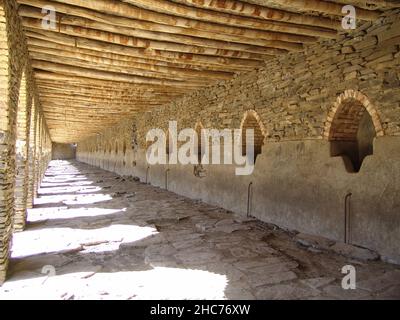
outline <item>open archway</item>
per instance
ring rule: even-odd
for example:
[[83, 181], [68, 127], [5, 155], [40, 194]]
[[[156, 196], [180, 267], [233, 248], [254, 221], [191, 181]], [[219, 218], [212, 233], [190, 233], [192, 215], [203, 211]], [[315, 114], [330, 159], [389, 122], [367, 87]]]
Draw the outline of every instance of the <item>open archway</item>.
[[241, 123], [241, 133], [242, 155], [246, 156], [247, 151], [246, 136], [246, 130], [251, 129], [254, 131], [254, 140], [253, 144], [254, 150], [254, 162], [257, 157], [262, 151], [262, 147], [264, 143], [264, 140], [266, 136], [266, 131], [264, 126], [259, 116], [256, 111], [252, 110], [245, 111], [245, 113]]
[[325, 137], [331, 142], [331, 156], [345, 156], [349, 161], [345, 161], [347, 171], [352, 172], [359, 172], [365, 157], [373, 154], [373, 144], [375, 137], [385, 135], [376, 109], [366, 96], [357, 91], [349, 90], [339, 96], [336, 102], [328, 114], [328, 120], [325, 127]]

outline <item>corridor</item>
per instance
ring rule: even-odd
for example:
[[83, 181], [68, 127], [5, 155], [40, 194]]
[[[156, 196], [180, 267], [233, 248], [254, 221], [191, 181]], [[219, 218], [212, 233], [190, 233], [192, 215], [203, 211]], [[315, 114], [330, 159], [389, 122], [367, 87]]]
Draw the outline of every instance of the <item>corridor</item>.
[[[52, 161], [46, 173], [33, 208], [29, 210], [27, 229], [23, 232], [14, 234], [8, 279], [0, 289], [0, 299], [62, 299], [66, 300], [83, 299], [396, 299], [400, 298], [400, 267], [379, 261], [365, 260], [371, 258], [361, 251], [363, 260], [339, 255], [328, 248], [334, 244], [324, 239], [313, 238], [280, 229], [275, 226], [238, 216], [223, 209], [185, 198], [164, 190], [75, 161]], [[357, 268], [356, 290], [342, 290], [342, 267], [350, 264]]]

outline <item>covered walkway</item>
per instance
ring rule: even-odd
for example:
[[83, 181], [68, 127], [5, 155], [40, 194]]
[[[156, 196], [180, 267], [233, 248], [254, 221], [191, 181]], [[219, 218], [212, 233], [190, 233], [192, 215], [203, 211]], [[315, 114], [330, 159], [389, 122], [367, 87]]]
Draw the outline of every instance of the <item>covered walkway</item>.
[[[52, 161], [47, 171], [33, 209], [29, 209], [27, 229], [14, 235], [8, 281], [0, 288], [0, 299], [42, 298], [59, 299], [314, 299], [361, 299], [400, 298], [400, 271], [398, 267], [376, 261], [368, 261], [346, 257], [321, 248], [332, 244], [323, 243], [323, 239], [303, 237], [251, 219], [246, 220], [219, 208], [182, 197], [170, 192], [75, 161]], [[343, 276], [340, 269], [349, 263], [357, 267], [357, 290], [342, 290], [341, 283]]]

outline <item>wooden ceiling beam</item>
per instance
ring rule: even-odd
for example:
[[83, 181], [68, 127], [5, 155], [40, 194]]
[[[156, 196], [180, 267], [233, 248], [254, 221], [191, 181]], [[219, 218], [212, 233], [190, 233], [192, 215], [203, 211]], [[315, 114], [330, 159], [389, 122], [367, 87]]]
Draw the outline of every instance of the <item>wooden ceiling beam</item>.
[[109, 98], [115, 97], [120, 98], [131, 98], [140, 97], [144, 98], [151, 97], [156, 97], [160, 96], [165, 97], [175, 97], [180, 96], [183, 92], [158, 92], [144, 93], [140, 91], [133, 91], [129, 92], [113, 90], [95, 89], [89, 89], [78, 87], [67, 86], [59, 87], [52, 86], [51, 84], [44, 84], [39, 82], [37, 85], [38, 89], [42, 89], [50, 93], [71, 94], [75, 94], [91, 96], [93, 95], [95, 96]]
[[[25, 12], [29, 17], [32, 11], [25, 8], [31, 8], [35, 7], [40, 9], [46, 5], [56, 5], [57, 12], [62, 16], [64, 14], [88, 19], [94, 21], [115, 26], [119, 26], [148, 31], [177, 35], [184, 35], [196, 38], [219, 40], [226, 42], [246, 44], [262, 46], [267, 46], [268, 41], [273, 40], [277, 40], [289, 42], [310, 43], [317, 41], [317, 37], [304, 35], [270, 31], [263, 31], [262, 34], [252, 34], [250, 38], [239, 35], [231, 34], [205, 31], [184, 27], [179, 27], [151, 22], [143, 20], [139, 20], [107, 14], [85, 8], [56, 3], [57, 4], [47, 1], [39, 1], [28, 6], [22, 5], [19, 10], [21, 16]], [[329, 37], [334, 37], [334, 32], [330, 31]], [[254, 33], [253, 29], [248, 31]]]
[[77, 76], [86, 78], [99, 79], [131, 83], [144, 84], [151, 84], [165, 86], [173, 86], [190, 87], [195, 88], [200, 86], [194, 85], [188, 82], [182, 81], [164, 80], [152, 78], [123, 74], [111, 72], [95, 70], [89, 69], [90, 68], [76, 67], [71, 65], [67, 65], [36, 60], [32, 61], [32, 68], [72, 76]]
[[[60, 30], [62, 25], [66, 25], [103, 31], [151, 40], [166, 42], [170, 42], [216, 49], [230, 50], [264, 54], [279, 54], [279, 50], [275, 52], [274, 48], [292, 51], [298, 51], [302, 50], [302, 43], [306, 41], [310, 42], [308, 37], [296, 35], [287, 36], [293, 41], [281, 40], [262, 40], [263, 45], [237, 43], [212, 39], [208, 39], [178, 34], [171, 34], [119, 26], [84, 18], [67, 15], [63, 15], [59, 14], [58, 20], [56, 23], [56, 29]], [[21, 6], [18, 11], [20, 16], [27, 18], [42, 19], [43, 15], [40, 9], [27, 6]]]
[[[174, 52], [179, 53], [207, 55], [215, 56], [232, 57], [257, 60], [263, 60], [265, 55], [266, 57], [277, 54], [282, 54], [287, 52], [286, 50], [274, 49], [266, 49], [263, 54], [231, 50], [194, 46], [185, 44], [162, 41], [157, 41], [145, 39], [114, 33], [79, 27], [69, 26], [71, 25], [58, 24], [58, 30], [49, 29], [48, 31], [78, 37], [94, 40], [106, 42], [119, 45], [136, 48], [150, 50], [157, 50]], [[31, 18], [23, 18], [22, 21], [23, 26], [27, 28], [43, 30], [42, 25], [42, 20]]]
[[173, 97], [180, 96], [185, 93], [185, 90], [180, 90], [176, 89], [172, 90], [160, 90], [154, 91], [153, 89], [146, 91], [141, 90], [137, 90], [133, 88], [130, 90], [118, 90], [118, 88], [109, 87], [89, 86], [91, 85], [85, 86], [81, 85], [67, 84], [62, 82], [54, 81], [49, 81], [37, 80], [36, 83], [39, 89], [47, 90], [50, 92], [66, 92], [70, 93], [93, 94], [104, 96], [112, 97], [113, 95], [120, 96], [134, 97], [135, 96], [147, 97], [160, 96], [160, 95]]
[[181, 13], [173, 9], [174, 4], [171, 3], [173, 11], [168, 14], [156, 12], [161, 9], [165, 11], [165, 8], [161, 8], [149, 1], [148, 5], [152, 6], [152, 10], [148, 10], [131, 5], [120, 1], [112, 0], [98, 0], [94, 1], [80, 0], [56, 0], [52, 1], [36, 0], [17, 0], [19, 3], [42, 8], [49, 3], [55, 7], [57, 12], [63, 12], [69, 14], [62, 6], [70, 5], [103, 13], [132, 19], [147, 21], [164, 25], [184, 28], [222, 34], [239, 35], [248, 38], [258, 38], [270, 40], [270, 31], [319, 37], [332, 38], [336, 38], [336, 31], [341, 25], [337, 22], [326, 20], [326, 28], [302, 25], [276, 21], [261, 21], [258, 19], [247, 19], [226, 14], [223, 18], [221, 12], [218, 16], [208, 17], [208, 21], [200, 21], [199, 17], [196, 19], [190, 19], [183, 17]]
[[[176, 2], [187, 5], [193, 6], [199, 8], [238, 15], [268, 20], [274, 20], [302, 24], [321, 26], [325, 25], [327, 18], [315, 17], [299, 13], [295, 13], [282, 10], [274, 9], [264, 6], [241, 1], [233, 0], [216, 1], [212, 0], [173, 0]], [[310, 11], [333, 15], [340, 17], [344, 16], [341, 10], [343, 5], [325, 1], [293, 0], [286, 1], [274, 0], [274, 4], [279, 4], [285, 6], [289, 11], [295, 8], [302, 11]], [[357, 13], [360, 19], [370, 21], [376, 20], [379, 16], [379, 12], [371, 14], [371, 11], [356, 7]], [[132, 2], [136, 1], [128, 1]]]
[[166, 73], [162, 73], [149, 71], [144, 71], [140, 69], [132, 68], [124, 68], [107, 65], [98, 64], [98, 65], [92, 62], [60, 57], [37, 53], [31, 54], [33, 65], [37, 66], [43, 62], [46, 63], [62, 64], [66, 66], [71, 66], [75, 68], [88, 68], [93, 71], [106, 72], [113, 73], [111, 74], [125, 76], [123, 75], [141, 77], [145, 79], [151, 79], [163, 81], [185, 82], [195, 86], [199, 86], [199, 87], [211, 84], [214, 81], [231, 79], [232, 77], [221, 78], [201, 77], [199, 76], [198, 78], [178, 75], [171, 76]]
[[143, 58], [157, 59], [168, 62], [188, 64], [205, 65], [232, 66], [230, 67], [242, 66], [255, 68], [264, 66], [265, 62], [261, 60], [255, 60], [230, 57], [223, 57], [195, 54], [187, 54], [175, 52], [159, 50], [148, 50], [140, 48], [129, 47], [108, 42], [92, 40], [81, 37], [75, 37], [37, 29], [27, 29], [26, 32], [27, 36], [46, 41], [55, 42], [59, 44], [80, 48], [129, 56]]
[[125, 99], [117, 97], [113, 99], [105, 99], [101, 97], [90, 97], [78, 95], [67, 95], [47, 93], [40, 93], [40, 100], [42, 103], [52, 101], [63, 101], [70, 105], [76, 105], [81, 102], [89, 104], [93, 103], [93, 105], [103, 105], [107, 108], [114, 106], [122, 105], [128, 107], [133, 106], [137, 103], [152, 103], [163, 104], [167, 103], [172, 100], [169, 96], [164, 98], [160, 97], [151, 99], [142, 99], [134, 97], [130, 99]]
[[[44, 110], [56, 110], [62, 114], [66, 109], [70, 108], [75, 111], [78, 117], [81, 114], [93, 114], [92, 111], [96, 111], [96, 113], [119, 113], [114, 111], [111, 107], [110, 110], [105, 109], [104, 104], [95, 104], [91, 105], [83, 103], [78, 107], [74, 106], [70, 107], [68, 103], [67, 106], [64, 101], [52, 100], [48, 100], [44, 99], [43, 106]], [[125, 104], [120, 106], [117, 105], [118, 108], [115, 110], [123, 110], [130, 113], [136, 111], [141, 110], [146, 107], [151, 106], [159, 106], [161, 103], [151, 102], [139, 102], [132, 106], [125, 106]], [[94, 110], [89, 110], [92, 105]]]
[[251, 67], [237, 65], [235, 66], [230, 66], [195, 64], [186, 64], [179, 62], [171, 62], [153, 59], [133, 57], [131, 56], [93, 50], [74, 47], [50, 41], [45, 41], [37, 38], [29, 37], [28, 36], [27, 41], [29, 49], [44, 50], [53, 50], [67, 52], [68, 55], [72, 54], [76, 55], [81, 54], [95, 57], [96, 58], [104, 58], [119, 62], [123, 62], [147, 66], [176, 68], [180, 70], [184, 70], [209, 71], [235, 72], [240, 71], [247, 70], [249, 71], [255, 69]]
[[76, 97], [68, 99], [64, 96], [57, 97], [50, 95], [44, 95], [40, 97], [40, 101], [44, 104], [45, 103], [49, 103], [56, 102], [65, 103], [66, 106], [74, 107], [75, 105], [88, 106], [88, 108], [84, 108], [89, 112], [96, 107], [108, 108], [121, 107], [125, 108], [125, 110], [136, 107], [137, 104], [142, 104], [149, 105], [153, 104], [162, 105], [168, 103], [173, 99], [168, 99], [152, 100], [148, 101], [144, 100], [137, 101], [134, 99], [128, 102], [119, 99], [115, 99], [115, 101], [107, 101], [99, 99], [89, 99], [85, 97], [80, 98]]
[[159, 66], [148, 64], [132, 63], [130, 62], [98, 57], [84, 54], [47, 48], [39, 48], [33, 46], [29, 47], [30, 56], [34, 59], [53, 61], [50, 59], [58, 59], [61, 63], [65, 58], [84, 63], [90, 63], [98, 65], [102, 65], [120, 68], [127, 71], [132, 70], [132, 74], [136, 70], [140, 72], [146, 71], [156, 74], [165, 76], [172, 79], [175, 77], [181, 78], [208, 79], [212, 79], [227, 80], [232, 78], [233, 73], [218, 71], [207, 71], [209, 70], [200, 71], [181, 68], [178, 68]]
[[[54, 81], [64, 81], [64, 85], [72, 84], [76, 84], [78, 85], [82, 84], [89, 85], [95, 85], [102, 86], [104, 85], [109, 86], [124, 87], [129, 88], [130, 86], [134, 86], [138, 89], [146, 89], [153, 88], [156, 90], [159, 88], [166, 90], [166, 89], [177, 90], [184, 90], [188, 93], [188, 87], [179, 87], [181, 86], [173, 87], [169, 87], [160, 85], [152, 84], [144, 84], [138, 83], [136, 84], [128, 82], [121, 82], [114, 80], [110, 79], [90, 78], [83, 76], [68, 74], [55, 73], [50, 71], [35, 70], [35, 77], [37, 80]], [[199, 89], [196, 87], [192, 87], [192, 89]]]
[[[138, 7], [166, 14], [172, 14], [176, 16], [198, 20], [216, 22], [232, 26], [240, 26], [257, 29], [265, 29], [272, 22], [280, 22], [295, 26], [298, 25], [304, 25], [315, 26], [333, 29], [338, 29], [339, 25], [338, 21], [318, 16], [313, 16], [303, 15], [296, 13], [259, 6], [267, 19], [255, 19], [249, 16], [236, 15], [236, 12], [233, 11], [228, 14], [220, 10], [218, 11], [210, 10], [209, 6], [198, 7], [184, 5], [179, 3], [163, 0], [126, 0], [124, 1]], [[240, 5], [240, 2], [235, 2], [239, 5]]]
[[[342, 9], [344, 5], [329, 1], [317, 0], [274, 0], [275, 3], [284, 7], [297, 10], [301, 12], [305, 12], [309, 11], [338, 16], [343, 16]], [[368, 10], [357, 7], [356, 10], [358, 18], [362, 20], [369, 21], [374, 21], [379, 18], [381, 12], [377, 11]], [[350, 0], [348, 4], [353, 4]]]

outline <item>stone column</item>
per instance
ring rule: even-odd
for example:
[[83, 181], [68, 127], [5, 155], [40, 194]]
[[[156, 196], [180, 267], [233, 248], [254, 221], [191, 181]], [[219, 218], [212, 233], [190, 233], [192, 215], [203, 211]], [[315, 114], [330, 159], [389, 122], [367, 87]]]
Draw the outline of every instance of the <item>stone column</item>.
[[36, 160], [36, 156], [35, 152], [36, 148], [36, 126], [37, 112], [35, 104], [33, 100], [30, 116], [29, 136], [28, 151], [29, 178], [28, 184], [27, 201], [27, 207], [28, 209], [33, 207], [33, 203], [35, 194], [35, 184], [36, 166], [35, 162]]
[[29, 136], [28, 135], [29, 123], [28, 119], [30, 106], [29, 99], [27, 93], [26, 79], [24, 74], [21, 80], [17, 117], [17, 130], [16, 153], [16, 174], [14, 196], [15, 196], [14, 203], [15, 214], [14, 221], [14, 231], [24, 231], [27, 214], [27, 208], [26, 204], [27, 202], [28, 180], [28, 167], [27, 163], [28, 159], [28, 150], [27, 145]]
[[35, 137], [34, 164], [34, 172], [35, 172], [34, 176], [34, 180], [33, 197], [37, 197], [38, 188], [38, 184], [40, 172], [39, 167], [39, 117], [39, 113], [37, 108], [36, 107], [35, 114]]
[[41, 155], [41, 146], [40, 148], [41, 140], [41, 134], [40, 136], [41, 128], [41, 122], [40, 115], [41, 114], [37, 113], [36, 126], [36, 138], [35, 167], [36, 174], [35, 175], [35, 198], [37, 195], [40, 181], [41, 173], [40, 167]]
[[10, 251], [10, 246], [12, 234], [12, 222], [14, 211], [14, 189], [15, 163], [16, 115], [18, 100], [18, 83], [16, 68], [11, 67], [13, 60], [9, 48], [8, 33], [9, 27], [8, 20], [7, 1], [0, 0], [0, 285], [4, 282], [6, 275]]
[[43, 118], [41, 114], [40, 115], [40, 128], [39, 135], [40, 139], [39, 140], [39, 174], [38, 187], [40, 187], [43, 175], [43, 164], [44, 156], [43, 158], [44, 140], [44, 136], [43, 131], [44, 133], [43, 124]]

